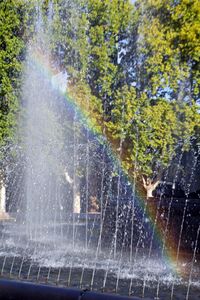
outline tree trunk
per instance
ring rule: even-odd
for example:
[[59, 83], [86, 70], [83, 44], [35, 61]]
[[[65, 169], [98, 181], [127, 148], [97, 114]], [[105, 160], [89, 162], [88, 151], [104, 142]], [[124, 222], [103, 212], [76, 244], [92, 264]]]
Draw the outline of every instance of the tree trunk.
[[6, 190], [4, 176], [3, 171], [0, 171], [0, 218], [1, 220], [8, 219], [9, 219], [9, 216], [7, 212], [6, 214]]
[[73, 207], [73, 213], [78, 213], [79, 215], [81, 210], [81, 206], [80, 193], [79, 192], [75, 192], [74, 194]]
[[64, 172], [64, 173], [66, 181], [71, 185], [73, 192], [73, 213], [79, 213], [80, 215], [81, 208], [81, 204], [80, 193], [81, 192], [77, 191], [77, 187], [75, 182], [74, 181], [69, 175], [67, 171]]
[[0, 184], [0, 215], [2, 215], [6, 213], [6, 190], [5, 185], [2, 181]]
[[148, 179], [150, 178], [145, 179], [143, 175], [142, 178], [143, 182], [143, 186], [146, 191], [146, 195], [147, 199], [152, 198], [153, 196], [153, 192], [156, 188], [160, 182], [160, 179], [157, 179], [153, 181], [154, 180]]
[[150, 198], [154, 197], [153, 196], [153, 193], [154, 189], [155, 189], [153, 185], [147, 188], [149, 189], [146, 189], [146, 194], [147, 192], [146, 196], [147, 194], [147, 199]]

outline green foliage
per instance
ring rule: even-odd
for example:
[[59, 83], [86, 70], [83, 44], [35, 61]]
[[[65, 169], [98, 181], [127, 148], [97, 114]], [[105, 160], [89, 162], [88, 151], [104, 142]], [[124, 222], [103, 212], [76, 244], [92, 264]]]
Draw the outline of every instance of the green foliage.
[[98, 97], [107, 113], [109, 109], [109, 104], [112, 100], [113, 92], [120, 84], [123, 78], [122, 69], [119, 61], [120, 53], [123, 47], [123, 42], [126, 37], [126, 30], [130, 19], [132, 7], [128, 0], [118, 1], [111, 1], [89, 0], [85, 1], [79, 0], [73, 2], [69, 1], [57, 0], [55, 7], [55, 15], [53, 21], [53, 33], [52, 35], [53, 41], [52, 45], [55, 58], [58, 54], [61, 59], [61, 66], [68, 70], [71, 79], [74, 83], [80, 80], [87, 82], [89, 84], [92, 94]]
[[117, 91], [114, 107], [112, 111], [112, 119], [107, 124], [109, 135], [113, 145], [116, 145], [115, 149], [119, 149], [120, 141], [122, 142], [122, 149], [121, 158], [124, 166], [128, 173], [137, 176], [144, 175], [148, 177], [153, 177], [157, 174], [162, 172], [169, 164], [176, 151], [177, 147], [181, 145], [187, 151], [190, 145], [190, 137], [194, 135], [195, 131], [195, 126], [199, 126], [199, 116], [196, 105], [191, 106], [184, 102], [181, 106], [176, 101], [170, 102], [165, 99], [160, 98], [154, 103], [149, 103], [146, 95], [143, 93], [140, 98], [136, 96], [136, 92], [134, 88], [124, 87], [121, 92]]
[[[77, 104], [85, 114], [94, 130], [106, 135], [114, 150], [120, 158], [125, 169], [132, 177], [153, 179], [164, 171], [169, 165], [172, 158], [176, 155], [177, 149], [188, 151], [191, 143], [191, 137], [198, 145], [200, 120], [197, 104], [199, 100], [200, 68], [199, 62], [200, 58], [199, 38], [200, 26], [200, 8], [198, 0], [171, 1], [163, 0], [136, 0], [133, 6], [129, 0], [74, 0], [54, 0], [54, 13], [52, 23], [52, 30], [48, 32], [51, 43], [52, 57], [57, 63], [59, 69], [67, 70], [69, 77], [68, 91], [76, 100]], [[38, 1], [8, 0], [0, 2], [0, 144], [4, 143], [7, 138], [11, 136], [15, 125], [20, 86], [20, 77], [24, 55], [25, 44], [33, 34], [35, 29], [35, 21]], [[43, 2], [44, 23], [48, 18], [49, 0]]]
[[145, 1], [137, 1], [138, 9], [140, 12], [140, 22], [138, 26], [138, 41], [137, 45], [140, 58], [140, 65], [136, 73], [140, 80], [140, 88], [148, 90], [148, 94], [152, 96], [168, 95], [172, 99], [178, 99], [187, 101], [198, 100], [200, 95], [199, 87], [200, 79], [199, 75], [200, 63], [200, 50], [199, 46], [200, 30], [200, 8], [198, 0], [187, 1], [175, 1], [155, 0], [153, 1], [147, 0]]
[[88, 38], [90, 45], [90, 53], [88, 68], [89, 83], [93, 92], [97, 97], [109, 100], [112, 97], [113, 93], [118, 86], [122, 76], [121, 67], [119, 61], [120, 52], [122, 51], [122, 42], [126, 37], [126, 32], [129, 22], [131, 14], [131, 7], [129, 1], [124, 0], [120, 1], [116, 0], [112, 1], [88, 0], [88, 21], [89, 25], [88, 32]]
[[15, 1], [13, 0], [0, 1], [0, 147], [13, 139], [17, 122], [19, 107], [21, 84], [21, 76], [23, 69], [23, 61], [25, 57], [25, 42], [27, 42], [34, 31], [34, 27], [33, 23], [35, 12], [35, 0], [28, 1], [19, 0]]
[[58, 64], [61, 69], [67, 70], [71, 80], [74, 82], [85, 79], [88, 60], [88, 56], [89, 48], [86, 34], [87, 28], [87, 20], [86, 15], [84, 11], [84, 1], [80, 0], [73, 1], [67, 0], [56, 0], [54, 6], [54, 13], [52, 25], [52, 31], [51, 42], [52, 52], [54, 59]]
[[18, 99], [20, 83], [19, 77], [21, 73], [22, 67], [20, 61], [23, 55], [23, 50], [24, 44], [21, 38], [23, 31], [21, 24], [22, 20], [21, 19], [22, 17], [21, 12], [23, 8], [23, 1], [15, 1], [9, 0], [7, 1], [1, 1], [0, 6], [0, 145], [4, 144], [6, 140], [10, 138], [13, 133], [13, 129], [16, 123], [16, 118], [15, 113], [17, 109], [18, 105]]

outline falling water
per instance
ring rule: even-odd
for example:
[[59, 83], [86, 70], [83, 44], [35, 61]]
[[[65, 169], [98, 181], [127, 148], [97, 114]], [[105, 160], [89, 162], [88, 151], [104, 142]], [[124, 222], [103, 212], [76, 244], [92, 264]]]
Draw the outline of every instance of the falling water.
[[[65, 91], [67, 83], [67, 75], [62, 73], [54, 75], [46, 74], [37, 61], [35, 56], [41, 56], [48, 67], [58, 73], [56, 64], [51, 56], [51, 52], [49, 48], [51, 32], [51, 24], [54, 12], [51, 0], [47, 19], [48, 27], [44, 29], [40, 5], [38, 5], [38, 17], [35, 36], [28, 46], [23, 82], [23, 108], [25, 117], [20, 125], [22, 156], [20, 160], [20, 177], [15, 169], [11, 189], [13, 191], [12, 198], [18, 197], [18, 207], [14, 214], [15, 220], [11, 225], [5, 224], [1, 238], [3, 257], [1, 267], [1, 276], [8, 274], [11, 278], [15, 272], [17, 277], [32, 280], [50, 282], [83, 288], [87, 287], [125, 293], [131, 295], [133, 291], [139, 295], [147, 293], [151, 284], [154, 289], [151, 296], [161, 297], [163, 282], [167, 281], [166, 287], [172, 286], [172, 297], [178, 284], [183, 285], [183, 278], [175, 277], [172, 269], [165, 260], [166, 236], [168, 234], [174, 200], [173, 192], [167, 207], [167, 219], [164, 229], [162, 243], [157, 253], [158, 263], [154, 260], [153, 255], [156, 226], [159, 221], [159, 211], [163, 200], [161, 195], [158, 202], [155, 219], [150, 226], [147, 214], [148, 208], [148, 201], [144, 202], [142, 206], [137, 193], [135, 179], [131, 192], [130, 183], [123, 173], [120, 163], [110, 153], [109, 146], [104, 142], [100, 144], [99, 139], [91, 135], [88, 126], [82, 122], [76, 109], [71, 109], [58, 91], [61, 87]], [[95, 196], [98, 200], [99, 208], [94, 212], [90, 211], [90, 196], [92, 196], [90, 181], [96, 173], [99, 189]], [[199, 227], [198, 227], [188, 282], [185, 286], [188, 299], [192, 284], [194, 265], [198, 250]], [[177, 261], [180, 253], [183, 227], [186, 215], [187, 199], [184, 208], [177, 250]], [[122, 127], [119, 151], [119, 156], [122, 156], [123, 140], [124, 110], [122, 116]], [[183, 154], [181, 151], [174, 180], [176, 184]], [[189, 193], [197, 161], [195, 160], [194, 166], [188, 188]], [[9, 242], [14, 253], [7, 251]], [[137, 168], [137, 154], [135, 164]], [[87, 105], [89, 109], [89, 99]]]
[[32, 57], [35, 50], [41, 42], [39, 38], [35, 44], [30, 45], [27, 61], [26, 79], [24, 85], [24, 99], [26, 108], [25, 133], [26, 161], [27, 161], [25, 181], [27, 205], [25, 214], [26, 216], [27, 233], [31, 239], [36, 239], [49, 236], [52, 239], [51, 233], [52, 220], [55, 224], [58, 222], [62, 224], [64, 222], [63, 207], [63, 198], [56, 191], [61, 188], [65, 166], [63, 160], [64, 145], [63, 144], [63, 130], [59, 118], [59, 108], [56, 104], [57, 99], [50, 88], [49, 79], [45, 80], [43, 75], [36, 64], [34, 64]]

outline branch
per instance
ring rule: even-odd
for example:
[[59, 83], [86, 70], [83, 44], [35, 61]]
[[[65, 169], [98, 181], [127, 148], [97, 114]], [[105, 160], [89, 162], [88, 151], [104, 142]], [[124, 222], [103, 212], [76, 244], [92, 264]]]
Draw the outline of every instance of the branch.
[[145, 189], [147, 186], [144, 176], [142, 174], [142, 179], [144, 187]]
[[160, 182], [162, 178], [163, 170], [162, 168], [158, 173], [155, 179], [154, 178], [154, 183], [155, 189], [157, 186]]
[[154, 185], [154, 189], [157, 187], [160, 182], [160, 179], [159, 179], [152, 185]]

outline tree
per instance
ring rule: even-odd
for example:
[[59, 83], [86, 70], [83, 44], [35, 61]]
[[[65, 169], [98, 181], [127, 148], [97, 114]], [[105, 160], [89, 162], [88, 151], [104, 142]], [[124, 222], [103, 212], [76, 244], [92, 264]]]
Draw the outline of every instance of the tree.
[[110, 113], [113, 102], [113, 98], [115, 91], [118, 87], [123, 85], [124, 77], [120, 62], [120, 56], [124, 49], [124, 41], [126, 38], [127, 30], [130, 20], [132, 7], [128, 0], [117, 1], [117, 0], [112, 1], [88, 0], [87, 5], [88, 15], [87, 13], [88, 25], [88, 39], [90, 47], [87, 72], [87, 81], [89, 84], [92, 92], [102, 103], [103, 110], [105, 115], [105, 118], [110, 116]]
[[[71, 35], [67, 34], [68, 43], [74, 50], [79, 61], [67, 63], [68, 69], [72, 70], [70, 90], [77, 102], [87, 114], [93, 125], [106, 135], [114, 150], [118, 155], [126, 171], [133, 177], [141, 181], [149, 196], [158, 184], [164, 172], [180, 145], [186, 150], [189, 144], [191, 135], [195, 134], [195, 128], [198, 124], [199, 115], [193, 100], [198, 101], [198, 67], [199, 62], [198, 47], [198, 28], [199, 9], [196, 1], [180, 3], [170, 2], [164, 0], [154, 1], [136, 1], [134, 10], [128, 1], [99, 1], [89, 0], [83, 4], [76, 15], [80, 18], [76, 24], [76, 28]], [[187, 27], [192, 27], [192, 37], [187, 34]]]
[[120, 57], [123, 51], [124, 46], [124, 42], [126, 38], [126, 30], [130, 20], [132, 7], [128, 0], [118, 1], [112, 1], [88, 0], [86, 1], [78, 0], [74, 2], [58, 0], [55, 7], [55, 15], [53, 19], [53, 31], [52, 35], [53, 39], [52, 46], [55, 58], [58, 55], [61, 60], [61, 64], [63, 68], [67, 69], [71, 82], [75, 84], [79, 81], [89, 84], [92, 94], [98, 98], [102, 103], [105, 112], [109, 114], [109, 108], [112, 102], [112, 96], [114, 91], [123, 81], [123, 72], [120, 62]]
[[162, 0], [148, 1], [150, 0], [142, 1], [138, 0], [135, 4], [138, 14], [137, 20], [133, 24], [128, 41], [128, 47], [126, 56], [124, 58], [124, 62], [129, 61], [130, 63], [126, 71], [130, 83], [135, 83], [140, 90], [148, 92], [148, 97], [165, 97], [182, 101], [190, 101], [199, 99], [199, 65], [200, 55], [199, 42], [200, 20], [200, 10], [198, 0], [187, 1], [170, 1]]
[[[169, 165], [171, 158], [175, 155], [180, 147], [188, 151], [191, 140], [196, 133], [196, 129], [199, 125], [199, 118], [198, 107], [194, 104], [199, 98], [199, 47], [198, 43], [199, 35], [199, 6], [196, 1], [171, 2], [163, 0], [155, 1], [150, 1], [135, 1], [135, 7], [136, 13], [133, 14], [131, 26], [129, 27], [127, 41], [127, 46], [121, 59], [127, 84], [135, 87], [135, 91], [131, 101], [139, 101], [138, 112], [131, 117], [137, 119], [137, 126], [131, 128], [130, 132], [127, 134], [134, 142], [133, 148], [137, 149], [137, 156], [133, 150], [132, 164], [134, 171], [139, 170], [143, 185], [150, 195], [158, 183], [164, 171]], [[113, 112], [115, 115], [118, 110], [118, 119], [122, 118], [123, 113], [119, 106], [116, 110], [116, 102]], [[128, 143], [123, 142], [124, 147], [131, 144], [130, 138]], [[127, 99], [124, 94], [123, 102], [126, 106]], [[140, 102], [141, 96], [143, 97], [147, 100]], [[116, 125], [110, 124], [111, 128], [116, 128]], [[138, 141], [138, 147], [136, 147], [136, 136]], [[189, 29], [191, 27], [191, 36]], [[124, 131], [119, 128], [120, 132]]]
[[[197, 86], [198, 80], [198, 47], [196, 42], [198, 37], [197, 27], [199, 12], [195, 1], [191, 1], [191, 18], [187, 15], [189, 2], [185, 1], [182, 8], [174, 2], [169, 4], [166, 0], [152, 1], [136, 1], [133, 11], [127, 1], [92, 1], [87, 1], [86, 13], [87, 11], [86, 34], [83, 38], [88, 41], [87, 50], [89, 54], [84, 56], [86, 75], [84, 82], [88, 82], [93, 96], [79, 97], [82, 106], [90, 118], [95, 114], [94, 126], [100, 127], [101, 131], [105, 134], [122, 163], [127, 173], [143, 185], [148, 197], [152, 196], [153, 191], [160, 181], [164, 172], [177, 152], [181, 148], [185, 151], [189, 149], [190, 140], [199, 124], [199, 118], [198, 109], [194, 101], [198, 100], [198, 91]], [[185, 20], [193, 27], [193, 43], [191, 43], [191, 37], [187, 35], [187, 41], [180, 42], [183, 37], [183, 33], [189, 26]], [[102, 109], [96, 105], [97, 102], [102, 103]], [[72, 89], [76, 95], [77, 86]], [[183, 13], [179, 19], [180, 8]], [[90, 108], [86, 104], [89, 98]], [[189, 89], [189, 81], [192, 84]]]
[[[178, 147], [182, 147], [185, 151], [189, 149], [190, 137], [198, 132], [199, 122], [198, 108], [195, 103], [199, 101], [199, 24], [200, 12], [197, 0], [174, 1], [158, 0], [135, 1], [134, 6], [127, 0], [118, 1], [84, 0], [71, 1], [55, 0], [53, 18], [51, 22], [51, 29], [48, 33], [51, 47], [53, 60], [57, 62], [57, 68], [66, 70], [69, 76], [68, 91], [73, 97], [95, 131], [106, 136], [122, 163], [127, 173], [141, 183], [150, 196], [176, 152]], [[0, 142], [5, 143], [12, 135], [15, 124], [20, 82], [20, 76], [22, 68], [21, 62], [24, 56], [25, 43], [34, 31], [34, 26], [31, 26], [31, 31], [27, 32], [27, 25], [34, 24], [35, 4], [32, 0], [30, 6], [22, 0], [15, 1], [9, 0], [1, 4], [1, 33], [2, 37], [0, 62], [1, 74], [0, 80], [1, 84], [0, 133]], [[49, 8], [49, 0], [43, 2], [44, 23], [46, 22]]]
[[23, 1], [17, 1], [9, 0], [0, 2], [0, 141], [1, 155], [0, 178], [1, 210], [0, 208], [1, 213], [5, 213], [5, 171], [4, 156], [5, 152], [2, 148], [6, 147], [7, 144], [11, 142], [14, 137], [15, 128], [17, 123], [17, 116], [21, 81], [20, 78], [22, 67], [21, 61], [22, 61], [24, 54], [24, 44], [22, 37], [24, 28], [23, 27], [24, 5]]
[[191, 106], [185, 103], [180, 107], [176, 101], [169, 102], [168, 100], [161, 98], [153, 103], [149, 102], [147, 96], [144, 92], [141, 97], [137, 97], [135, 88], [126, 86], [121, 91], [117, 91], [112, 114], [112, 119], [106, 123], [108, 131], [107, 135], [113, 147], [120, 157], [123, 166], [126, 171], [131, 177], [136, 179], [138, 183], [142, 183], [147, 193], [147, 197], [152, 197], [152, 193], [160, 181], [165, 171], [181, 146], [183, 150], [188, 150], [190, 145], [190, 139], [195, 133], [196, 127], [200, 125], [200, 118], [195, 105]]

